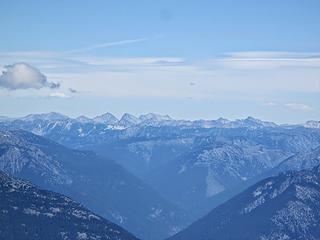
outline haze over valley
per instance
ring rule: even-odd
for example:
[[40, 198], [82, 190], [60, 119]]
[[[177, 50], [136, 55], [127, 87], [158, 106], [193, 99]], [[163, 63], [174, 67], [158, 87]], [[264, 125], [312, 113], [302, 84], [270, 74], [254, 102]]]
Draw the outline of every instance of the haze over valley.
[[1, 0], [0, 8], [0, 239], [11, 240], [277, 240], [320, 240], [320, 0], [281, 0], [258, 1], [176, 0], [149, 1], [111, 0], [73, 1]]

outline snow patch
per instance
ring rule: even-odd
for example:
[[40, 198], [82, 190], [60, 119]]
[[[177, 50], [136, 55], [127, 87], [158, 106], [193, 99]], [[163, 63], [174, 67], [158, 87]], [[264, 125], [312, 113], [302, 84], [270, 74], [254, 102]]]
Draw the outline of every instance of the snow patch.
[[180, 171], [179, 169], [178, 174], [180, 174], [186, 171], [186, 169], [187, 169], [185, 165], [182, 165]]
[[85, 240], [89, 238], [88, 237], [86, 233], [83, 233], [77, 232], [77, 239], [81, 240]]
[[214, 174], [213, 170], [209, 167], [208, 169], [208, 173], [206, 179], [206, 186], [207, 184], [206, 191], [206, 197], [211, 197], [225, 190], [225, 188], [222, 184], [217, 181], [214, 175]]
[[40, 212], [36, 210], [30, 208], [26, 208], [22, 211], [26, 214], [39, 216], [37, 215], [40, 215]]

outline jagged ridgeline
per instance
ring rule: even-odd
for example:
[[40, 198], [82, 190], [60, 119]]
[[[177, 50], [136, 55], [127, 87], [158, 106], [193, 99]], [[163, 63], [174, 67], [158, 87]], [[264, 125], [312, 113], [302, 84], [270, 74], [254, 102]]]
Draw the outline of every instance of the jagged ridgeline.
[[[49, 114], [29, 115], [27, 117], [15, 119], [1, 118], [0, 128], [4, 129], [0, 135], [0, 168], [6, 172], [23, 179], [27, 179], [43, 188], [61, 193], [71, 197], [99, 215], [121, 226], [141, 239], [159, 240], [172, 236], [194, 222], [222, 206], [225, 202], [261, 180], [289, 170], [309, 169], [319, 164], [320, 131], [318, 121], [310, 121], [301, 125], [279, 125], [250, 117], [232, 121], [226, 119], [189, 121], [172, 119], [171, 117], [154, 114], [148, 114], [137, 117], [125, 113], [120, 120], [108, 113], [92, 118], [81, 116], [75, 119], [56, 113]], [[255, 219], [265, 219], [268, 212], [260, 211]], [[251, 218], [251, 214], [241, 217]]]

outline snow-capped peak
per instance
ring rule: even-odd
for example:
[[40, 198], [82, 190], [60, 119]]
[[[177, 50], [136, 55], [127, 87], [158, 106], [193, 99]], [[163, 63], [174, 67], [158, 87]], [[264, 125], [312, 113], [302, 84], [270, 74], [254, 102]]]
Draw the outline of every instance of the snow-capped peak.
[[239, 119], [232, 122], [231, 123], [237, 127], [247, 127], [251, 128], [264, 127], [277, 127], [277, 124], [276, 124], [272, 122], [263, 121], [249, 116], [245, 119]]
[[157, 121], [169, 121], [174, 120], [168, 115], [163, 115], [152, 113], [147, 113], [149, 114], [141, 115], [140, 115], [139, 119], [142, 121], [150, 121], [148, 120]]
[[107, 113], [97, 116], [93, 119], [96, 123], [111, 124], [115, 124], [119, 121], [113, 114], [109, 113]]
[[83, 123], [89, 123], [93, 121], [93, 120], [83, 115], [82, 115], [78, 117], [77, 116], [76, 121]]
[[140, 119], [136, 117], [135, 116], [128, 113], [125, 113], [122, 117], [118, 123], [118, 124], [122, 126], [129, 127], [136, 125], [140, 123]]
[[30, 114], [24, 117], [20, 118], [20, 120], [26, 121], [43, 120], [53, 121], [54, 120], [64, 120], [69, 118], [65, 115], [55, 112], [49, 112], [51, 113], [35, 114]]
[[219, 118], [215, 121], [222, 124], [226, 124], [230, 122], [231, 121], [225, 118], [219, 117], [221, 118]]
[[309, 128], [315, 128], [320, 129], [320, 121], [312, 120], [307, 121], [305, 124], [303, 124], [304, 127]]

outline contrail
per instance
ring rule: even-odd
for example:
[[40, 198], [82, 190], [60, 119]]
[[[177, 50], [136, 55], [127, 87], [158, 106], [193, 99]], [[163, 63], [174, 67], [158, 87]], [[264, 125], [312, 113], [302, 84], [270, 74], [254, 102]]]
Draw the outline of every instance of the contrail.
[[119, 41], [111, 42], [104, 43], [98, 44], [93, 45], [82, 48], [67, 51], [63, 52], [66, 54], [75, 53], [79, 53], [89, 51], [96, 49], [102, 48], [106, 48], [114, 46], [124, 45], [128, 44], [137, 43], [143, 42], [149, 40], [146, 38], [140, 38], [136, 39], [132, 39]]

